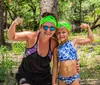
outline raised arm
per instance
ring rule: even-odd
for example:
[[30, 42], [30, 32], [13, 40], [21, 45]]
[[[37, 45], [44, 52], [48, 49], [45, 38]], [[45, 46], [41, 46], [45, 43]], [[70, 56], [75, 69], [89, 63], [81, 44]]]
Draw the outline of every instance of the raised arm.
[[83, 22], [80, 26], [80, 28], [85, 29], [89, 30], [88, 31], [88, 35], [87, 38], [80, 39], [82, 38], [77, 39], [73, 39], [72, 43], [73, 41], [74, 43], [74, 45], [86, 44], [91, 43], [94, 39], [90, 26], [87, 24], [83, 24]]
[[53, 54], [53, 62], [52, 75], [52, 85], [56, 85], [56, 78], [58, 70], [58, 66], [57, 53], [57, 48], [55, 48]]
[[13, 40], [18, 40], [22, 41], [27, 40], [27, 38], [28, 32], [16, 32], [16, 26], [22, 23], [22, 19], [18, 17], [12, 22], [12, 23], [9, 29], [8, 30], [8, 34], [7, 32], [8, 39]]

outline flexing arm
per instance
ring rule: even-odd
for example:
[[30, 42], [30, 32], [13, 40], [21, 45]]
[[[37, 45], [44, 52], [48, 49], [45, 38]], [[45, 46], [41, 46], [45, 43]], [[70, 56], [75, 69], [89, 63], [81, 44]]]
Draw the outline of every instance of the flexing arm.
[[52, 75], [52, 85], [56, 85], [56, 77], [58, 70], [57, 71], [58, 67], [57, 54], [57, 48], [55, 48], [53, 54], [53, 62]]
[[8, 30], [8, 34], [7, 35], [10, 40], [27, 40], [27, 37], [28, 33], [26, 32], [18, 32], [17, 34], [16, 29], [16, 25], [18, 25], [22, 23], [22, 19], [18, 17], [13, 21], [13, 22]]
[[92, 32], [89, 25], [87, 24], [81, 24], [80, 27], [81, 28], [83, 29], [84, 28], [88, 30], [88, 37], [83, 39], [75, 39], [71, 42], [74, 42], [74, 45], [86, 44], [91, 43], [94, 39]]

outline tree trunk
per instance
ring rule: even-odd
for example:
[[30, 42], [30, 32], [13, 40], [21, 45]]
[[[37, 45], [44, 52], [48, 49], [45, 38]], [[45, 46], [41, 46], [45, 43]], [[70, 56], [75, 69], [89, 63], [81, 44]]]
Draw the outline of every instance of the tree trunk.
[[0, 45], [4, 45], [5, 43], [4, 37], [3, 24], [3, 0], [0, 0]]
[[3, 29], [6, 29], [7, 25], [7, 10], [5, 9], [4, 8], [5, 12], [4, 18], [3, 23], [4, 21]]
[[45, 12], [51, 12], [54, 13], [57, 17], [57, 11], [58, 7], [57, 9], [58, 5], [58, 0], [40, 0], [40, 15], [41, 15]]

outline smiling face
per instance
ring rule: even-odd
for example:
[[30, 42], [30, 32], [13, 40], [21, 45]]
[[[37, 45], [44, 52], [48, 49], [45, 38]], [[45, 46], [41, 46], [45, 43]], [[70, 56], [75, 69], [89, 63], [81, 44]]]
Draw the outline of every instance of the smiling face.
[[66, 42], [68, 39], [69, 31], [65, 28], [61, 27], [57, 29], [56, 34], [56, 35], [59, 41], [60, 40], [62, 42]]
[[49, 22], [47, 22], [43, 24], [40, 29], [42, 35], [46, 36], [44, 37], [50, 37], [48, 38], [52, 37], [55, 32], [56, 28], [53, 26], [55, 25]]

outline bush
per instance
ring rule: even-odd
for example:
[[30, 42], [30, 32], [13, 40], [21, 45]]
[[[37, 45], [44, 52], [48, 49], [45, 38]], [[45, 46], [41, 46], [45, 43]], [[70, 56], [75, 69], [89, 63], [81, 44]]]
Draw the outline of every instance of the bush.
[[17, 55], [18, 55], [22, 52], [24, 52], [25, 46], [25, 44], [23, 43], [12, 43], [12, 52]]
[[9, 77], [9, 75], [12, 71], [13, 65], [14, 67], [14, 62], [12, 61], [8, 52], [8, 48], [4, 46], [1, 46], [0, 49], [0, 81], [5, 81], [5, 79], [8, 75]]

